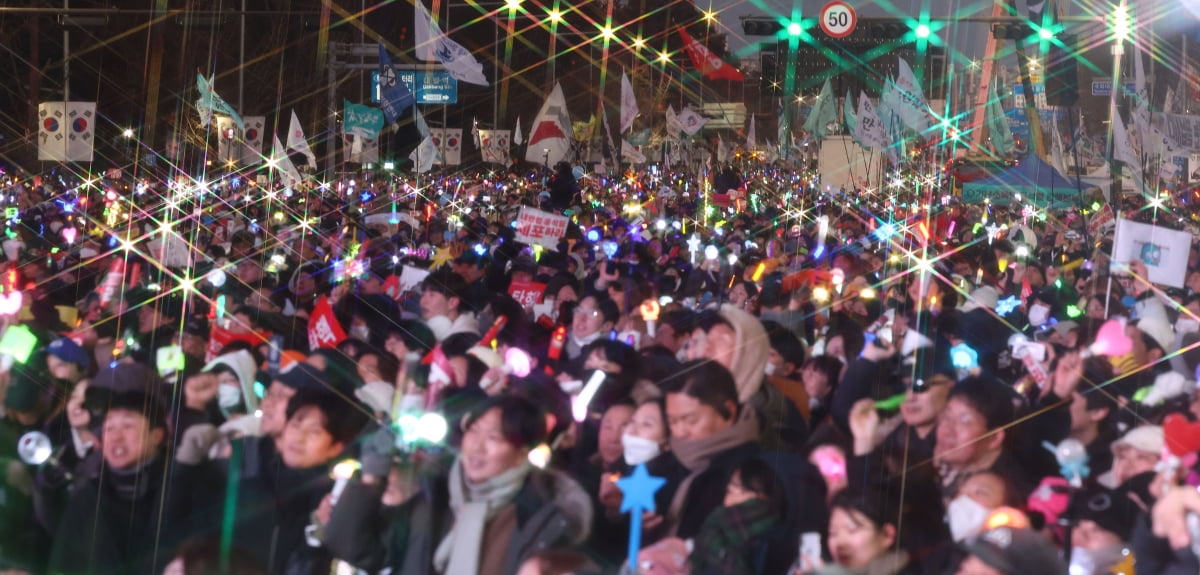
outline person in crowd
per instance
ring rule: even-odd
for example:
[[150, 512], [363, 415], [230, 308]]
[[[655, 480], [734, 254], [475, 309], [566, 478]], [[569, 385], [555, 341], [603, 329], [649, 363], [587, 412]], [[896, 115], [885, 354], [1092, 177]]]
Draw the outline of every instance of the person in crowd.
[[828, 531], [828, 549], [832, 562], [827, 566], [821, 556], [802, 555], [796, 573], [831, 574], [839, 573], [854, 574], [880, 574], [887, 575], [908, 573], [910, 558], [907, 550], [897, 549], [898, 529], [896, 518], [899, 512], [885, 499], [873, 495], [857, 496], [844, 492], [834, 498], [830, 505], [831, 509]]
[[551, 548], [581, 543], [587, 538], [592, 519], [592, 506], [588, 496], [573, 479], [559, 473], [536, 470], [529, 463], [529, 451], [546, 440], [545, 414], [524, 399], [509, 396], [491, 398], [475, 407], [466, 418], [460, 453], [446, 474], [423, 483], [420, 491], [391, 515], [385, 538], [375, 520], [380, 494], [377, 478], [349, 484], [325, 528], [324, 545], [339, 558], [367, 571], [390, 566], [393, 573], [516, 573], [520, 565], [537, 553]]

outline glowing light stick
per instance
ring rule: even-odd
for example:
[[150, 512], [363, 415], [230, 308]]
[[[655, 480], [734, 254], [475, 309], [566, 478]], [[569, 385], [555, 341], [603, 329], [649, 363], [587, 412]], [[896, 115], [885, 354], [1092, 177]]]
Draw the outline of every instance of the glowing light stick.
[[102, 307], [107, 307], [112, 300], [125, 272], [125, 263], [123, 259], [115, 258], [100, 288], [100, 302]]
[[331, 503], [335, 504], [344, 490], [347, 484], [354, 474], [361, 466], [357, 461], [351, 460], [347, 460], [339, 463], [334, 466], [331, 473], [332, 477], [335, 481], [334, 487], [331, 492]]
[[484, 335], [479, 344], [480, 345], [486, 347], [491, 347], [499, 332], [504, 327], [507, 322], [507, 317], [502, 315], [497, 317], [492, 325]]
[[900, 393], [885, 399], [874, 401], [874, 409], [881, 411], [893, 411], [898, 410], [905, 400], [907, 395], [906, 393]]
[[589, 404], [607, 377], [604, 371], [596, 370], [589, 379], [578, 396], [572, 401], [572, 412], [573, 416], [577, 422], [582, 422], [586, 417]]
[[616, 482], [623, 494], [621, 512], [630, 514], [631, 523], [628, 550], [628, 564], [631, 572], [637, 572], [637, 555], [640, 550], [643, 530], [642, 520], [644, 511], [654, 512], [655, 508], [654, 494], [666, 483], [666, 479], [650, 476], [645, 464], [641, 463], [636, 467], [631, 475]]
[[696, 253], [700, 251], [700, 247], [701, 241], [698, 234], [695, 233], [687, 240], [688, 250], [690, 257], [690, 263], [695, 264], [696, 262]]
[[1121, 319], [1111, 319], [1102, 324], [1095, 340], [1081, 355], [1084, 359], [1095, 356], [1113, 357], [1128, 354], [1132, 349], [1133, 343], [1125, 331], [1125, 322]]
[[647, 328], [647, 333], [651, 338], [655, 337], [655, 323], [658, 318], [661, 309], [659, 304], [660, 303], [650, 298], [641, 304], [640, 309], [643, 318], [646, 322]]

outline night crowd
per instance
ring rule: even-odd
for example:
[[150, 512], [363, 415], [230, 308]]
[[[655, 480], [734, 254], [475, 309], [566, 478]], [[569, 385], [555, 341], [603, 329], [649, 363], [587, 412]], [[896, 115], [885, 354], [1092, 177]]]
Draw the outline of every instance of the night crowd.
[[[0, 574], [337, 574], [555, 575], [572, 573], [938, 575], [1197, 574], [1200, 407], [1200, 249], [1189, 247], [1183, 287], [1152, 284], [1144, 262], [1110, 262], [1116, 240], [1103, 213], [1181, 230], [1193, 225], [1191, 198], [1141, 198], [1049, 211], [1016, 200], [969, 206], [915, 177], [877, 189], [831, 190], [801, 173], [759, 167], [704, 176], [640, 171], [609, 179], [563, 166], [551, 173], [447, 174], [415, 182], [390, 176], [302, 189], [269, 189], [232, 177], [208, 184], [12, 177], [1, 304], [0, 418]], [[631, 521], [620, 482], [640, 466], [664, 482], [642, 514], [635, 566], [628, 563]], [[571, 218], [562, 237], [534, 246], [516, 240], [522, 206]], [[18, 328], [38, 339], [28, 355], [5, 345]]]

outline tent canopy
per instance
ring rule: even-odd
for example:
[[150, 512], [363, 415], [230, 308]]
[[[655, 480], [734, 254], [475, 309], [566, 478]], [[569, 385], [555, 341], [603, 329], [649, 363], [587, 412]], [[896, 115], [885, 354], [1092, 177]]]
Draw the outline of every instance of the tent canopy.
[[1022, 160], [1019, 164], [995, 176], [963, 184], [963, 201], [969, 203], [982, 203], [986, 197], [995, 205], [1007, 205], [1012, 202], [1014, 194], [1021, 194], [1024, 199], [1040, 206], [1055, 209], [1076, 206], [1080, 203], [1080, 191], [1096, 187], [1076, 178], [1069, 178], [1061, 174], [1033, 153]]

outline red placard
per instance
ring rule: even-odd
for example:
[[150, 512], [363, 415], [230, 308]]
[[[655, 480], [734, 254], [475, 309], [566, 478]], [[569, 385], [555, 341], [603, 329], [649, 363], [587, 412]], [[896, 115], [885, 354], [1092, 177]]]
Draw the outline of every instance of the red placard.
[[532, 306], [541, 302], [546, 288], [546, 284], [530, 281], [515, 281], [510, 284], [508, 292], [522, 307], [527, 307]]

